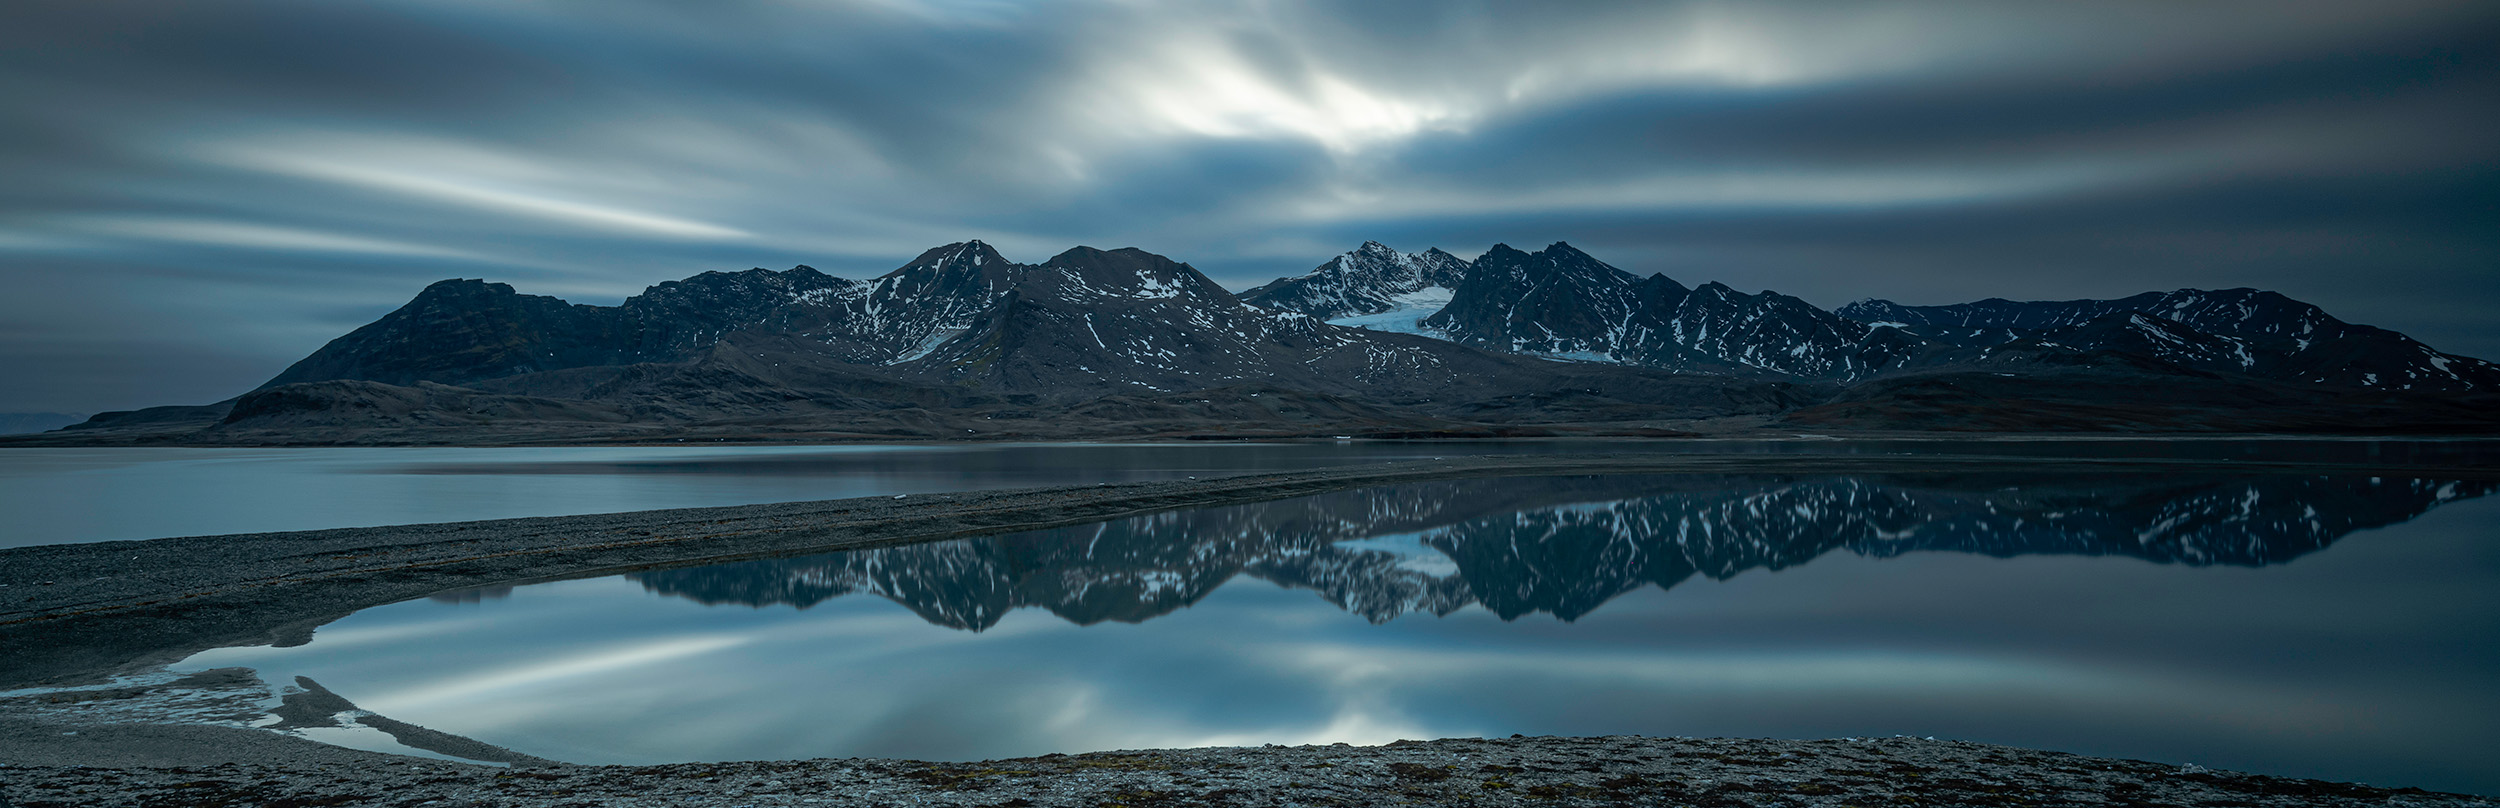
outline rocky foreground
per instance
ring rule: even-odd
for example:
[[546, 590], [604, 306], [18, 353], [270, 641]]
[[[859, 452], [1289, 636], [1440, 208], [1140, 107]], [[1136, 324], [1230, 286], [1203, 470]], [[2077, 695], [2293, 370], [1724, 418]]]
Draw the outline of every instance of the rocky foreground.
[[1283, 806], [1287, 805], [2106, 806], [2478, 806], [2495, 804], [2481, 797], [2284, 778], [1958, 742], [1902, 738], [1799, 741], [1616, 737], [1405, 740], [1379, 747], [1319, 746], [1109, 752], [965, 763], [859, 759], [621, 767], [561, 766], [504, 769], [403, 759], [387, 762], [146, 768], [0, 766], [0, 791], [15, 808], [115, 806], [495, 806], [503, 808], [574, 806]]

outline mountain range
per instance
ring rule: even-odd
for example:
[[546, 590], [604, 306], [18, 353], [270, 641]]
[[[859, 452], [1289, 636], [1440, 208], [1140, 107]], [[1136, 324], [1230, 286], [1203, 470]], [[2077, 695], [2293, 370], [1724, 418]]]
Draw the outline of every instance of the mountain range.
[[102, 414], [47, 439], [86, 442], [318, 443], [533, 442], [931, 437], [1667, 435], [1769, 429], [2336, 432], [2480, 432], [2500, 427], [2500, 365], [2436, 351], [2397, 332], [2343, 322], [2306, 303], [2255, 289], [2168, 291], [2112, 300], [1910, 306], [1870, 299], [1827, 311], [1793, 296], [1630, 274], [1560, 242], [1530, 254], [1501, 244], [1470, 261], [1437, 249], [1408, 254], [1371, 241], [1308, 272], [1234, 295], [1189, 265], [1136, 249], [1073, 248], [1036, 265], [1012, 262], [978, 240], [932, 248], [884, 276], [856, 281], [810, 268], [713, 272], [659, 284], [612, 307], [575, 304], [476, 279], [438, 281], [385, 317], [337, 338], [252, 391], [218, 404]]
[[[2058, 361], [2091, 362], [2098, 353], [2147, 359], [2185, 370], [2237, 374], [2268, 380], [2370, 390], [2489, 391], [2500, 387], [2500, 364], [2438, 352], [2397, 332], [2342, 322], [2313, 305], [2256, 289], [2181, 290], [2109, 300], [2018, 302], [1996, 299], [1948, 306], [1909, 306], [1869, 298], [1828, 311], [1775, 291], [1750, 296], [1716, 282], [1690, 288], [1660, 273], [1640, 278], [1560, 242], [1532, 254], [1499, 244], [1472, 262], [1459, 262], [1440, 250], [1408, 255], [1369, 242], [1301, 277], [1281, 280], [1244, 295], [1251, 304], [1369, 327], [1350, 315], [1387, 313], [1398, 299], [1446, 299], [1441, 308], [1383, 329], [1426, 333], [1489, 350], [1711, 373], [1850, 382], [1891, 374], [1970, 365], [2016, 366]], [[1441, 296], [1428, 290], [1454, 277]], [[1430, 266], [1432, 272], [1394, 270]]]
[[1156, 514], [1091, 525], [990, 537], [633, 574], [650, 591], [715, 604], [808, 606], [858, 592], [899, 602], [933, 624], [978, 631], [994, 625], [1014, 608], [1042, 608], [1074, 623], [1136, 622], [1173, 613], [1242, 574], [1307, 591], [1376, 623], [1413, 613], [1447, 614], [1474, 603], [1508, 620], [1539, 612], [1570, 621], [1644, 585], [1668, 590], [1696, 577], [1722, 581], [1750, 570], [1793, 568], [1835, 551], [1882, 559], [1916, 552], [2112, 556], [2191, 566], [2253, 567], [2284, 563], [2325, 548], [2350, 532], [2407, 521], [2445, 503], [2489, 495], [2500, 487], [2490, 482], [2324, 476], [2077, 478], [2069, 473], [1962, 477], [1610, 476], [1452, 481], [1379, 487], [1266, 503]]

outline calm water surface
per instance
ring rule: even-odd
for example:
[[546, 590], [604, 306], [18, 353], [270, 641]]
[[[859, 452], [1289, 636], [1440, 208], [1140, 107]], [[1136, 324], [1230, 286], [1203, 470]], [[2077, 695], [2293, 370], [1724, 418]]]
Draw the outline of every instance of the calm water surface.
[[211, 650], [180, 667], [252, 666], [273, 682], [305, 675], [370, 711], [543, 756], [586, 763], [872, 755], [957, 760], [1135, 747], [1388, 740], [1519, 733], [1806, 737], [1937, 736], [2312, 777], [2500, 794], [2491, 752], [2500, 742], [2500, 514], [2491, 482], [2324, 476], [1811, 476], [1541, 477], [1392, 486], [1255, 505], [1184, 511], [1061, 530], [451, 594], [367, 610], [321, 628], [307, 646]]
[[[1167, 479], [1246, 470], [1282, 470], [1437, 456], [1457, 449], [1454, 445], [1361, 442], [1273, 444], [1008, 444], [757, 447], [296, 448], [268, 449], [150, 448], [0, 450], [0, 547], [60, 543], [583, 514], [798, 501], [877, 495]], [[1468, 451], [1553, 452], [1575, 444], [1492, 443]]]
[[614, 447], [213, 449], [194, 448], [0, 449], [0, 547], [765, 503], [891, 494], [1161, 479], [1248, 470], [1278, 470], [1466, 454], [1648, 451], [1687, 453], [1810, 452], [1864, 453], [1973, 452], [1997, 454], [2500, 462], [2500, 443], [2488, 441], [2204, 441], [2200, 440], [1848, 441], [1802, 439], [1781, 441], [1654, 441], [1318, 442], [1263, 444], [989, 444], [810, 447]]

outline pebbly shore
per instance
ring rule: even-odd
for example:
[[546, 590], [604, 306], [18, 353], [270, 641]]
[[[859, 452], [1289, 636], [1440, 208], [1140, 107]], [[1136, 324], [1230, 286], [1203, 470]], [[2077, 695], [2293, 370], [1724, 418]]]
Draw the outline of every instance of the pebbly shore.
[[962, 763], [853, 759], [626, 766], [546, 766], [503, 769], [406, 759], [343, 760], [171, 767], [0, 766], [0, 793], [16, 808], [367, 806], [462, 808], [728, 808], [732, 806], [1378, 806], [1399, 805], [1540, 806], [2490, 806], [2488, 798], [2217, 771], [2195, 766], [2100, 758], [1951, 741], [1903, 738], [1814, 740], [1696, 739], [1613, 736], [1400, 741], [1378, 747], [1318, 746], [1121, 751]]

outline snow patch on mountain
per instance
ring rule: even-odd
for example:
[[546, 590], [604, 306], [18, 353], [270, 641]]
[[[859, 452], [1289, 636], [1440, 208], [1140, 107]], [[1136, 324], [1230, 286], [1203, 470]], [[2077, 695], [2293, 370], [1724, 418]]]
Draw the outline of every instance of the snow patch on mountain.
[[1302, 276], [1283, 278], [1241, 294], [1243, 301], [1274, 311], [1292, 311], [1330, 320], [1355, 316], [1392, 313], [1411, 302], [1404, 298], [1431, 288], [1454, 289], [1469, 270], [1469, 263], [1436, 248], [1417, 253], [1404, 253], [1377, 242], [1366, 242], [1358, 248], [1335, 257]]
[[1391, 295], [1386, 298], [1391, 308], [1386, 311], [1327, 319], [1330, 324], [1385, 332], [1413, 334], [1439, 338], [1442, 332], [1421, 325], [1422, 320], [1445, 307], [1452, 298], [1453, 292], [1449, 287], [1430, 286], [1418, 290]]

